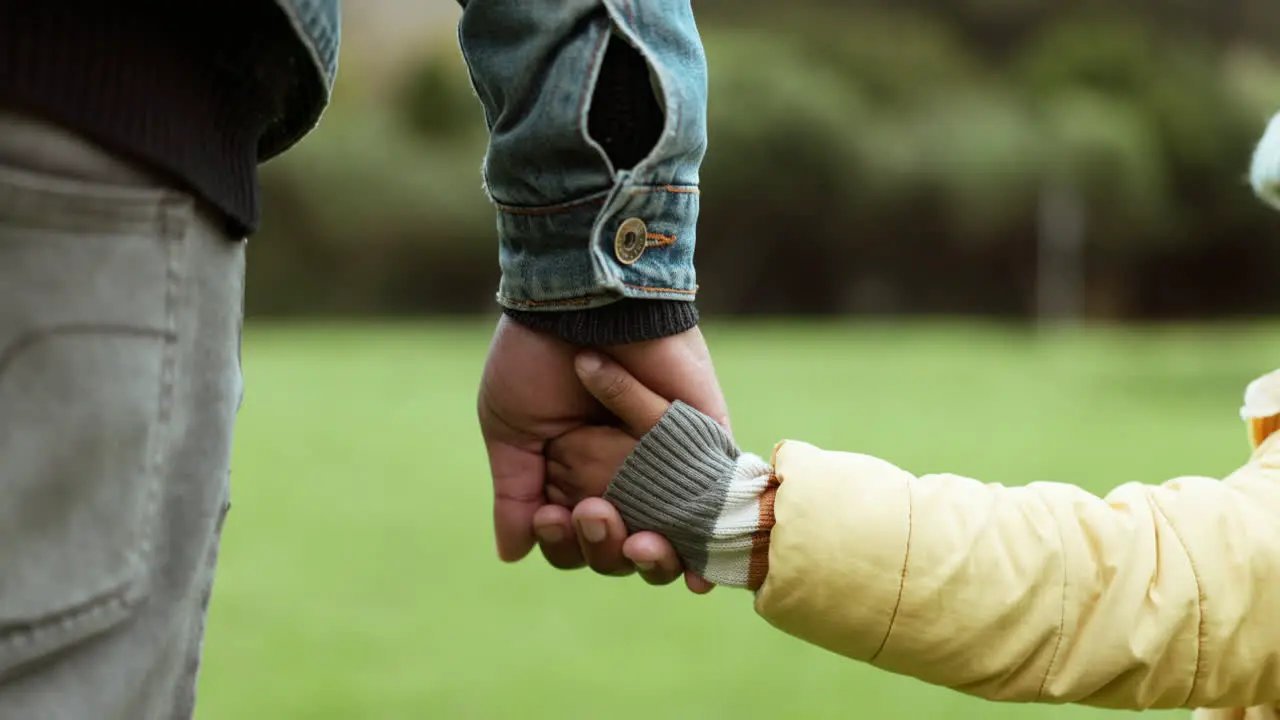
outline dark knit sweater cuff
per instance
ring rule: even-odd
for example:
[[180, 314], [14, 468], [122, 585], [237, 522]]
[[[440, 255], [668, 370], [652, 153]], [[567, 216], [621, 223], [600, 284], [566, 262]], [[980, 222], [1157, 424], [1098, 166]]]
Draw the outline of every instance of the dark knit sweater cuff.
[[654, 531], [669, 539], [687, 569], [717, 584], [756, 590], [762, 585], [767, 571], [769, 535], [773, 525], [773, 497], [777, 484], [770, 465], [760, 457], [740, 451], [726, 432], [713, 419], [677, 401], [624, 462], [604, 496], [620, 511], [629, 532]]
[[528, 311], [505, 308], [504, 313], [525, 327], [552, 335], [562, 340], [581, 347], [603, 347], [658, 339], [682, 333], [698, 325], [699, 316], [694, 303], [671, 300], [625, 299], [605, 306], [583, 310], [559, 311]]

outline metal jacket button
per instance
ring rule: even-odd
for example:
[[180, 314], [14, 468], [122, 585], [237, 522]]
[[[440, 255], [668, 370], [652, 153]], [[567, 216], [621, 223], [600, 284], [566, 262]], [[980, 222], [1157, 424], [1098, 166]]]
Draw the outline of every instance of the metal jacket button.
[[643, 255], [647, 245], [647, 227], [643, 221], [637, 218], [630, 218], [621, 223], [616, 233], [614, 249], [616, 258], [623, 264], [628, 265], [635, 263]]

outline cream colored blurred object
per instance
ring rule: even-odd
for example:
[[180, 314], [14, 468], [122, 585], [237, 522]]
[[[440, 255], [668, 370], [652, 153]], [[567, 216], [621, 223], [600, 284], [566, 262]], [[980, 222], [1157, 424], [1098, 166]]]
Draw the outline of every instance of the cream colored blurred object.
[[1255, 380], [1246, 387], [1243, 406], [1241, 410], [1241, 418], [1246, 422], [1251, 446], [1255, 448], [1280, 427], [1280, 370], [1276, 370]]
[[1271, 119], [1253, 154], [1250, 169], [1250, 182], [1255, 194], [1264, 202], [1275, 209], [1280, 209], [1280, 112]]

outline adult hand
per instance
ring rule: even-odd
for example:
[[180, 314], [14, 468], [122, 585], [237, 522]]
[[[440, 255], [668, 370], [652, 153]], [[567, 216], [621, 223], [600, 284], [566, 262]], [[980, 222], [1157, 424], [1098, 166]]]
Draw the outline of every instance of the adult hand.
[[[606, 422], [607, 414], [581, 385], [572, 368], [576, 347], [529, 329], [503, 316], [498, 324], [483, 374], [478, 403], [478, 413], [495, 488], [494, 521], [499, 557], [510, 563], [526, 557], [536, 542], [551, 565], [567, 569], [589, 565], [597, 572], [610, 575], [630, 574], [638, 567], [648, 583], [665, 584], [680, 576], [680, 564], [670, 544], [653, 533], [640, 533], [628, 539], [620, 516], [610, 504], [597, 498], [581, 502], [571, 509], [547, 501], [545, 447], [549, 440], [582, 425]], [[648, 386], [668, 397], [682, 400], [727, 424], [727, 411], [704, 340], [697, 329], [668, 338], [603, 349]], [[685, 581], [695, 593], [710, 590], [710, 585], [693, 576]]]
[[[611, 356], [639, 382], [664, 398], [681, 400], [708, 415], [730, 431], [729, 414], [705, 340], [698, 328], [683, 333], [656, 340], [601, 348]], [[680, 563], [673, 549], [665, 539], [653, 533], [643, 532], [627, 538], [620, 551], [622, 557], [634, 561], [647, 581], [653, 584], [662, 584], [673, 572], [680, 573]], [[621, 516], [611, 504], [599, 498], [588, 498], [574, 506], [572, 516], [574, 527], [599, 535], [601, 526], [610, 538], [623, 537], [626, 529]], [[589, 544], [583, 543], [584, 553], [593, 568], [599, 563], [607, 566], [620, 558], [613, 554], [612, 545], [606, 545], [593, 552]], [[698, 595], [708, 592], [715, 586], [695, 574], [685, 573], [686, 586]], [[613, 413], [605, 411], [612, 421]]]

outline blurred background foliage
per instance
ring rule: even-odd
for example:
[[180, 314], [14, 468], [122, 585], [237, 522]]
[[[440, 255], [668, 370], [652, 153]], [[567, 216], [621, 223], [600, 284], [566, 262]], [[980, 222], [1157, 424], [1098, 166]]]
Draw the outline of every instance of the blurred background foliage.
[[[970, 314], [1018, 319], [1034, 317], [1046, 265], [1039, 248], [1045, 198], [1065, 190], [1083, 226], [1075, 313], [1091, 319], [1132, 320], [1242, 316], [1280, 311], [1280, 293], [1267, 292], [1280, 262], [1280, 218], [1252, 198], [1245, 181], [1250, 153], [1272, 112], [1280, 108], [1280, 6], [1269, 0], [1131, 0], [1123, 4], [1088, 0], [794, 0], [785, 4], [752, 0], [699, 0], [696, 5], [711, 67], [710, 146], [705, 165], [698, 257], [701, 308], [716, 314]], [[483, 195], [479, 170], [487, 134], [449, 25], [437, 22], [393, 62], [379, 61], [380, 43], [356, 36], [347, 41], [337, 94], [321, 131], [265, 169], [265, 228], [251, 243], [250, 312], [259, 315], [400, 315], [493, 311], [497, 272], [493, 213]]]

